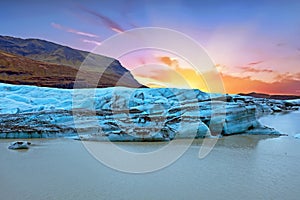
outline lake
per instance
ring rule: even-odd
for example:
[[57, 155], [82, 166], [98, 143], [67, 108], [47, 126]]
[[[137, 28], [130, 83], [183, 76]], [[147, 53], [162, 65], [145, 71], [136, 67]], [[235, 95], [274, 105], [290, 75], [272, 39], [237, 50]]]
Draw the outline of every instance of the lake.
[[[7, 149], [10, 140], [0, 140], [0, 183], [1, 199], [45, 200], [56, 199], [74, 200], [79, 199], [89, 200], [100, 199], [147, 199], [177, 200], [182, 199], [284, 199], [299, 199], [300, 193], [299, 187], [300, 183], [300, 139], [294, 139], [294, 135], [300, 132], [300, 112], [266, 116], [259, 119], [262, 123], [290, 135], [279, 137], [239, 135], [224, 137], [219, 140], [209, 155], [202, 159], [198, 158], [199, 149], [203, 140], [196, 140], [178, 160], [169, 166], [154, 172], [139, 174], [124, 173], [107, 167], [97, 160], [89, 153], [81, 142], [68, 139], [32, 139], [33, 146], [27, 151], [15, 151]], [[117, 143], [118, 147], [133, 151], [147, 152], [166, 145], [160, 142], [153, 143]]]

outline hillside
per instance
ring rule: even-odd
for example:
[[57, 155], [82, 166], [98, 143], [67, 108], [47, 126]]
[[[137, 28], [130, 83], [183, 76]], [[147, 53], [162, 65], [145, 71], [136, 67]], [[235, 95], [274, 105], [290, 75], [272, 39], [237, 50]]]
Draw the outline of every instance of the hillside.
[[[78, 70], [69, 66], [64, 65], [54, 64], [33, 60], [22, 56], [14, 55], [0, 50], [0, 82], [21, 85], [32, 85], [48, 87], [63, 88], [73, 88], [74, 83]], [[128, 79], [124, 78], [120, 79], [121, 75], [109, 70], [108, 70], [104, 72], [99, 81], [97, 87], [101, 88], [102, 87], [120, 86], [133, 87], [141, 87], [134, 79]], [[91, 71], [83, 72], [80, 81], [77, 85], [78, 87], [83, 88], [93, 87], [93, 82], [99, 78], [96, 73]]]
[[[1, 64], [1, 81], [17, 84], [19, 82], [23, 84], [30, 84], [49, 85], [49, 81], [51, 87], [57, 87], [54, 85], [64, 85], [66, 80], [73, 82], [79, 68], [85, 60], [86, 71], [90, 74], [93, 72], [101, 73], [102, 77], [99, 81], [98, 87], [124, 86], [129, 87], [144, 87], [135, 80], [131, 73], [120, 64], [118, 60], [111, 58], [75, 49], [39, 39], [23, 39], [6, 36], [0, 36]], [[42, 73], [39, 64], [46, 66], [47, 70]], [[63, 73], [61, 75], [56, 67], [60, 66]], [[12, 73], [7, 73], [4, 69], [8, 71], [14, 69]], [[48, 69], [53, 66], [56, 69]], [[30, 74], [26, 70], [30, 68]], [[58, 82], [63, 80], [63, 83]], [[88, 57], [88, 61], [85, 59]]]
[[[0, 50], [17, 55], [23, 56], [35, 60], [53, 63], [71, 66], [71, 67], [78, 68], [87, 56], [88, 56], [89, 52], [73, 49], [69, 47], [53, 43], [48, 41], [37, 39], [24, 39], [7, 36], [0, 36]], [[114, 59], [99, 55], [97, 55], [99, 59], [106, 60], [112, 62]]]

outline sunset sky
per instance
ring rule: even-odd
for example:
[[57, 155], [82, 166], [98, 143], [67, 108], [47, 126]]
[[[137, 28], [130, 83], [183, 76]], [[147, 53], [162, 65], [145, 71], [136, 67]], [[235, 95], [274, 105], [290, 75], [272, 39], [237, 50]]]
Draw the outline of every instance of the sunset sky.
[[[161, 27], [175, 30], [185, 34], [193, 39], [202, 46], [213, 61], [222, 78], [226, 93], [253, 92], [251, 91], [276, 94], [300, 94], [300, 1], [283, 0], [269, 1], [254, 0], [250, 1], [216, 0], [206, 1], [181, 0], [167, 1], [144, 1], [122, 0], [118, 1], [106, 0], [97, 1], [93, 0], [77, 1], [73, 0], [57, 1], [27, 0], [21, 1], [11, 0], [1, 2], [0, 12], [1, 24], [0, 34], [25, 38], [38, 38], [69, 46], [78, 49], [91, 51], [108, 38], [116, 34], [121, 34], [125, 31], [135, 28], [150, 27]], [[123, 65], [131, 70], [138, 80], [150, 86], [163, 86], [186, 87], [185, 83], [191, 87], [203, 89], [205, 75], [197, 74], [194, 69], [180, 58], [163, 52], [148, 52], [133, 54], [130, 61], [120, 58]], [[147, 65], [147, 70], [138, 70], [137, 66]], [[150, 65], [155, 60], [156, 65]]]

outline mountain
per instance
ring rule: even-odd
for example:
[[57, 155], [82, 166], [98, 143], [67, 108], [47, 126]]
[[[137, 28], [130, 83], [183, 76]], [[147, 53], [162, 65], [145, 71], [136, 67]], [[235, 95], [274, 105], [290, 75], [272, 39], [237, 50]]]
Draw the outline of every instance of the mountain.
[[88, 55], [88, 52], [77, 50], [50, 42], [42, 40], [36, 39], [25, 39], [17, 38], [6, 36], [0, 36], [0, 49], [9, 53], [15, 54], [36, 60], [42, 61], [59, 64], [68, 65], [76, 68], [80, 66], [80, 65]]
[[241, 93], [238, 95], [247, 96], [251, 96], [257, 98], [276, 99], [277, 100], [285, 100], [300, 99], [300, 96], [292, 95], [273, 95], [261, 93], [250, 92], [252, 93], [243, 94], [245, 93]]
[[[54, 64], [33, 60], [22, 56], [11, 54], [0, 50], [0, 82], [20, 85], [32, 85], [48, 87], [63, 88], [73, 88], [76, 78], [79, 69], [64, 65]], [[97, 85], [98, 88], [105, 87], [119, 86], [132, 87], [142, 87], [130, 74], [124, 73], [122, 78], [120, 71], [115, 71], [111, 70], [108, 70], [103, 73]], [[81, 73], [80, 80], [77, 80], [76, 88], [85, 88], [94, 87], [95, 79], [97, 82], [99, 78], [94, 71], [86, 71]]]
[[[15, 78], [20, 77], [22, 73], [27, 73], [26, 68], [21, 66], [21, 64], [28, 67], [33, 63], [34, 69], [30, 68], [33, 77], [26, 77], [26, 80], [30, 79], [35, 81], [26, 81], [22, 83], [30, 84], [39, 80], [41, 85], [47, 85], [52, 78], [52, 82], [59, 81], [58, 74], [54, 73], [56, 72], [56, 67], [60, 66], [63, 72], [67, 72], [70, 71], [70, 75], [66, 76], [73, 82], [76, 76], [75, 72], [77, 73], [80, 66], [84, 63], [86, 73], [91, 74], [94, 72], [102, 74], [97, 87], [123, 86], [136, 88], [145, 87], [136, 81], [130, 72], [122, 66], [118, 60], [104, 56], [94, 54], [84, 51], [73, 49], [69, 47], [38, 39], [24, 39], [7, 36], [0, 36], [1, 64], [1, 81], [4, 81], [3, 77], [3, 69], [7, 67], [10, 71], [13, 67], [20, 75], [14, 74]], [[47, 71], [43, 76], [38, 72], [32, 72], [35, 70], [40, 71], [39, 63], [40, 64], [47, 67]], [[50, 86], [59, 85], [59, 82], [55, 84], [50, 84]], [[24, 76], [22, 76], [20, 82], [24, 81]], [[98, 80], [100, 77], [94, 77], [94, 80]], [[43, 83], [44, 77], [47, 81], [47, 83]], [[55, 70], [48, 70], [53, 66]], [[7, 77], [5, 80], [9, 81]], [[15, 82], [13, 79], [11, 82]]]

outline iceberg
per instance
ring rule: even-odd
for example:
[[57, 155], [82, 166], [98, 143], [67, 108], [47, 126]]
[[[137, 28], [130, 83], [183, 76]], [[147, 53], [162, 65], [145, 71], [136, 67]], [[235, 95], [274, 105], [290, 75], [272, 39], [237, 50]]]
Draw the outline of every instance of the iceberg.
[[294, 136], [295, 139], [300, 139], [300, 134], [297, 134], [295, 135]]
[[15, 150], [22, 149], [27, 149], [30, 147], [28, 146], [32, 144], [31, 143], [26, 141], [14, 141], [16, 142], [12, 142], [8, 148], [11, 149]]

